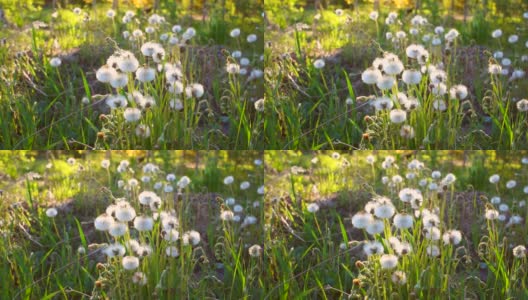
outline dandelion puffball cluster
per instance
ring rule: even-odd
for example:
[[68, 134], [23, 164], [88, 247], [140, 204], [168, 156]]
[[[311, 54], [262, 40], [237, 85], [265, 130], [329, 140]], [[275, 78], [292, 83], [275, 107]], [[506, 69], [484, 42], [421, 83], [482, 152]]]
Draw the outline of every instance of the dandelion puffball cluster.
[[[111, 263], [113, 258], [118, 258], [123, 269], [131, 272], [135, 271], [133, 276], [134, 282], [141, 285], [146, 284], [146, 275], [138, 270], [142, 269], [143, 260], [154, 253], [160, 253], [170, 258], [179, 257], [184, 247], [194, 247], [199, 245], [201, 241], [201, 234], [197, 230], [185, 229], [172, 203], [173, 193], [180, 195], [189, 191], [193, 181], [187, 176], [178, 177], [172, 173], [162, 176], [160, 168], [152, 163], [145, 164], [141, 170], [143, 174], [140, 181], [132, 177], [136, 174], [127, 160], [122, 160], [115, 168], [122, 178], [117, 181], [117, 186], [123, 191], [126, 196], [122, 198], [118, 198], [106, 208], [104, 212], [94, 219], [94, 226], [97, 231], [105, 232], [112, 242], [103, 248], [103, 252]], [[241, 228], [257, 223], [257, 218], [249, 213], [244, 206], [231, 197], [226, 199], [225, 206], [219, 216], [219, 221], [240, 223]], [[251, 257], [259, 257], [262, 251], [258, 244], [248, 248], [248, 252]], [[241, 192], [250, 189], [253, 185], [248, 181], [242, 181], [239, 185]], [[226, 176], [223, 181], [226, 186], [235, 185], [235, 178], [231, 176]], [[100, 165], [104, 169], [110, 170], [113, 166], [109, 160], [103, 160]], [[153, 243], [152, 234], [159, 233], [161, 241], [159, 244]], [[45, 213], [51, 217], [57, 216], [57, 212], [50, 209]], [[264, 192], [263, 186], [257, 186], [257, 194], [261, 196]], [[252, 207], [260, 207], [260, 202], [255, 200]], [[159, 252], [155, 249], [161, 248]]]
[[[401, 58], [395, 53], [385, 52], [383, 56], [375, 59], [370, 67], [362, 72], [361, 78], [364, 83], [375, 87], [380, 90], [374, 96], [370, 96], [371, 104], [377, 113], [384, 114], [388, 112], [390, 122], [400, 126], [400, 135], [406, 139], [415, 138], [414, 128], [405, 121], [409, 120], [408, 115], [419, 109], [443, 112], [449, 108], [451, 102], [465, 100], [469, 94], [468, 88], [461, 84], [452, 84], [445, 69], [443, 62], [433, 63], [431, 53], [437, 53], [442, 46], [447, 52], [454, 48], [459, 33], [454, 28], [446, 32], [444, 28], [440, 26], [434, 28], [433, 32], [428, 33], [427, 19], [419, 15], [412, 17], [410, 35], [422, 36], [421, 43], [409, 43], [410, 39], [405, 31], [392, 32], [393, 28], [397, 23], [398, 14], [390, 13], [385, 22], [389, 27], [386, 37], [397, 49], [404, 49], [405, 57]], [[371, 20], [377, 20], [377, 12], [371, 14]], [[426, 93], [421, 92], [425, 86]], [[432, 101], [426, 101], [429, 97]]]
[[[121, 49], [116, 50], [96, 72], [97, 81], [110, 85], [116, 91], [112, 94], [107, 96], [105, 101], [108, 107], [117, 114], [121, 113], [125, 121], [136, 125], [136, 135], [145, 138], [150, 136], [151, 128], [145, 115], [150, 109], [159, 105], [167, 106], [174, 111], [182, 111], [188, 105], [194, 107], [207, 91], [202, 84], [194, 80], [195, 74], [187, 74], [186, 68], [180, 59], [179, 51], [175, 50], [181, 47], [187, 47], [197, 34], [196, 30], [190, 27], [185, 30], [179, 25], [174, 25], [170, 33], [160, 33], [168, 25], [164, 17], [155, 14], [148, 17], [148, 25], [144, 30], [138, 29], [123, 32], [123, 37], [130, 41], [132, 47], [136, 49], [140, 57], [132, 51]], [[248, 82], [262, 78], [264, 74], [262, 70], [256, 67], [251, 67], [252, 60], [244, 56], [241, 50], [236, 50], [231, 53], [225, 69], [228, 74], [246, 76]], [[128, 10], [122, 20], [123, 23], [130, 23], [135, 17], [135, 13]], [[231, 38], [239, 38], [241, 33], [240, 29], [233, 29], [230, 33]], [[258, 39], [256, 34], [249, 34], [246, 39], [249, 44], [253, 43]], [[263, 111], [263, 101], [254, 104], [257, 111]], [[107, 15], [113, 19], [116, 13], [110, 10]], [[160, 41], [149, 40], [159, 35]], [[52, 66], [58, 65], [51, 60]], [[261, 54], [260, 61], [264, 60]]]
[[[386, 196], [374, 196], [371, 201], [367, 202], [363, 210], [355, 214], [351, 220], [353, 226], [364, 231], [375, 239], [363, 242], [363, 250], [366, 255], [378, 261], [382, 269], [392, 270], [392, 280], [396, 283], [406, 283], [406, 274], [402, 271], [397, 269], [401, 258], [421, 249], [425, 250], [426, 254], [433, 258], [439, 256], [441, 251], [448, 251], [450, 245], [459, 245], [462, 241], [462, 235], [460, 231], [446, 228], [440, 218], [440, 211], [438, 207], [428, 208], [424, 206], [424, 198], [429, 197], [431, 193], [441, 191], [445, 187], [449, 188], [455, 183], [456, 177], [452, 174], [446, 174], [443, 178], [439, 171], [427, 173], [423, 163], [417, 160], [413, 160], [408, 163], [406, 176], [398, 175], [399, 169], [393, 156], [387, 156], [381, 163], [382, 168], [393, 176], [382, 176], [382, 183], [388, 186], [398, 198], [398, 204]], [[415, 245], [420, 249], [413, 249], [411, 242], [408, 238], [409, 234], [413, 235], [417, 230], [421, 233], [423, 246]], [[372, 165], [377, 160], [372, 156], [367, 156], [367, 163]]]

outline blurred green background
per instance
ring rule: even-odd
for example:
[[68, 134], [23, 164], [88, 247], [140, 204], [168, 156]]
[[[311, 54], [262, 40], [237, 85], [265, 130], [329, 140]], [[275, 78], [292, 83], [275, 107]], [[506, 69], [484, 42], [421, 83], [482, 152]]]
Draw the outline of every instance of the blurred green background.
[[[327, 197], [337, 198], [346, 201], [350, 194], [367, 192], [367, 199], [371, 196], [368, 192], [381, 190], [385, 187], [381, 182], [381, 177], [385, 172], [380, 166], [385, 157], [390, 155], [395, 157], [399, 170], [400, 175], [404, 177], [407, 170], [407, 164], [415, 158], [425, 163], [426, 172], [439, 169], [444, 177], [448, 173], [453, 173], [457, 176], [456, 187], [460, 191], [475, 190], [481, 192], [493, 192], [496, 186], [489, 184], [489, 177], [494, 174], [500, 174], [502, 186], [507, 180], [516, 179], [519, 185], [524, 186], [528, 180], [527, 167], [521, 164], [522, 157], [528, 157], [528, 151], [418, 151], [398, 150], [396, 151], [363, 151], [345, 152], [323, 151], [269, 151], [265, 152], [266, 174], [266, 185], [273, 196], [280, 196], [292, 193], [291, 188], [294, 183], [296, 188], [295, 193], [303, 199], [309, 199], [315, 201]], [[376, 159], [375, 168], [366, 162], [366, 156], [373, 155]], [[313, 195], [313, 185], [317, 186], [319, 199]], [[294, 166], [304, 169], [296, 174]], [[336, 159], [332, 157], [332, 153], [338, 153], [340, 157]], [[314, 158], [318, 159], [316, 163], [312, 162]]]
[[326, 26], [332, 27], [339, 23], [340, 18], [333, 14], [325, 13], [337, 9], [344, 9], [344, 14], [354, 18], [359, 16], [360, 27], [355, 23], [354, 32], [375, 31], [375, 27], [367, 15], [372, 11], [380, 12], [379, 22], [384, 23], [387, 12], [396, 11], [404, 21], [418, 14], [427, 18], [430, 23], [436, 26], [440, 25], [457, 28], [463, 35], [463, 41], [481, 44], [488, 44], [493, 40], [490, 35], [491, 31], [497, 28], [502, 28], [505, 33], [512, 34], [524, 22], [522, 14], [528, 10], [528, 2], [523, 0], [390, 0], [342, 0], [338, 1], [332, 0], [270, 0], [265, 2], [265, 9], [268, 16], [269, 24], [283, 29], [298, 22], [312, 24], [315, 15], [319, 13]]
[[[27, 191], [27, 184], [31, 183], [34, 199], [40, 199], [40, 205], [47, 206], [49, 200], [56, 204], [66, 201], [71, 202], [75, 210], [82, 214], [91, 214], [95, 212], [81, 209], [108, 201], [102, 191], [102, 187], [108, 187], [107, 171], [99, 165], [103, 159], [111, 160], [110, 172], [111, 180], [110, 191], [119, 193], [116, 184], [119, 179], [126, 179], [124, 175], [117, 172], [116, 168], [121, 160], [129, 160], [131, 168], [137, 172], [136, 179], [140, 180], [142, 175], [141, 169], [143, 165], [149, 162], [158, 165], [161, 171], [156, 180], [163, 180], [166, 174], [173, 173], [179, 178], [185, 175], [190, 177], [192, 181], [191, 186], [192, 193], [217, 193], [232, 192], [223, 183], [224, 177], [231, 175], [235, 177], [236, 182], [247, 180], [254, 182], [262, 182], [263, 174], [262, 169], [254, 164], [254, 160], [263, 158], [261, 152], [251, 151], [149, 151], [130, 150], [126, 151], [0, 151], [0, 185], [1, 195], [0, 210], [4, 211], [11, 204], [21, 201], [26, 201]], [[70, 158], [74, 158], [77, 162], [72, 165], [66, 161]]]

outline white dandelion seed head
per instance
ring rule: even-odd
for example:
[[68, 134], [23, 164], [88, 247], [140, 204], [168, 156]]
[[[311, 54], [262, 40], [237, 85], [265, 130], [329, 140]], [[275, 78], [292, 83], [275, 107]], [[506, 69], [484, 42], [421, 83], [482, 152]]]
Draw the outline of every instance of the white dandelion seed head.
[[255, 109], [256, 111], [260, 112], [264, 112], [265, 108], [265, 100], [266, 99], [262, 98], [258, 100], [254, 103]]
[[146, 275], [142, 272], [135, 272], [133, 276], [132, 277], [132, 282], [141, 286], [145, 285], [147, 283], [147, 279]]
[[456, 29], [451, 29], [446, 33], [444, 37], [447, 41], [451, 41], [451, 42], [455, 40], [460, 34], [459, 33]]
[[179, 251], [177, 247], [175, 246], [168, 246], [165, 251], [167, 256], [175, 258], [179, 256]]
[[370, 213], [364, 212], [357, 212], [352, 218], [352, 225], [357, 228], [362, 229], [366, 228], [374, 219], [374, 218]]
[[175, 229], [172, 229], [164, 231], [163, 237], [166, 241], [173, 242], [177, 241], [179, 238], [179, 232]]
[[404, 69], [403, 63], [400, 61], [398, 57], [391, 53], [389, 53], [385, 55], [384, 60], [382, 65], [383, 69], [384, 72], [389, 75], [397, 75], [401, 73]]
[[399, 124], [405, 122], [407, 118], [407, 112], [404, 110], [398, 109], [394, 109], [390, 111], [390, 118], [391, 122], [395, 124]]
[[497, 51], [493, 53], [493, 57], [496, 59], [500, 59], [504, 57], [504, 53], [501, 51]]
[[318, 211], [319, 209], [319, 205], [315, 203], [310, 203], [307, 207], [307, 211], [311, 213], [314, 213]]
[[132, 256], [124, 256], [122, 262], [123, 268], [126, 270], [134, 270], [138, 268], [139, 266], [139, 258]]
[[399, 175], [394, 175], [391, 179], [393, 183], [398, 184], [403, 182], [403, 177]]
[[407, 279], [406, 274], [402, 271], [396, 271], [391, 275], [391, 279], [393, 282], [394, 283], [398, 285], [404, 285], [407, 283]]
[[442, 179], [441, 184], [447, 186], [445, 185], [450, 185], [454, 183], [456, 180], [456, 176], [454, 174], [450, 173], [449, 173]]
[[106, 98], [105, 102], [111, 109], [115, 109], [122, 108], [126, 107], [128, 104], [126, 97], [122, 95], [111, 95]]
[[452, 87], [451, 86], [450, 93], [450, 97], [453, 99], [464, 100], [468, 95], [468, 90], [466, 86], [460, 84]]
[[516, 43], [519, 39], [518, 35], [510, 35], [508, 38], [508, 42], [511, 44]]
[[[414, 128], [410, 125], [403, 125], [400, 130], [400, 136], [406, 139], [411, 139], [415, 137], [415, 133]], [[407, 174], [407, 175], [411, 175], [413, 177], [408, 177], [408, 179], [410, 179], [414, 178], [414, 174], [415, 173]]]
[[524, 77], [525, 77], [526, 73], [524, 70], [519, 69], [515, 69], [512, 73], [510, 80], [510, 81], [513, 80], [520, 79]]
[[437, 214], [431, 213], [427, 210], [424, 209], [422, 212], [422, 224], [424, 228], [430, 228], [435, 227], [440, 225], [440, 220]]
[[462, 235], [460, 231], [456, 230], [449, 230], [443, 234], [442, 239], [445, 245], [449, 245], [449, 244], [453, 245], [457, 245], [461, 242], [462, 238]]
[[525, 258], [527, 254], [527, 250], [525, 246], [521, 245], [514, 247], [513, 250], [513, 254], [515, 258]]
[[395, 268], [398, 264], [398, 257], [394, 255], [390, 254], [385, 254], [380, 257], [380, 264], [382, 269], [391, 269]]
[[485, 218], [488, 220], [494, 220], [499, 218], [499, 212], [497, 210], [491, 209], [487, 209], [485, 213]]
[[443, 70], [436, 68], [432, 68], [434, 69], [429, 69], [431, 70], [429, 74], [430, 80], [430, 81], [432, 84], [437, 85], [441, 83], [445, 83], [447, 80], [447, 73]]
[[247, 181], [243, 181], [240, 185], [240, 189], [243, 190], [245, 190], [249, 188], [250, 187], [250, 183]]
[[368, 241], [363, 245], [363, 249], [364, 253], [368, 256], [375, 255], [383, 254], [384, 252], [384, 248], [382, 244], [380, 242], [376, 241]]
[[441, 234], [440, 230], [436, 227], [426, 227], [428, 228], [424, 228], [424, 234], [425, 238], [434, 241], [439, 240], [441, 236]]
[[57, 209], [52, 207], [53, 208], [48, 208], [45, 213], [47, 217], [52, 218], [56, 217], [58, 213]]
[[501, 202], [501, 198], [497, 196], [495, 196], [491, 198], [490, 202], [493, 204], [500, 204]]
[[438, 246], [434, 245], [428, 245], [426, 249], [427, 254], [432, 257], [436, 257], [440, 255], [440, 250]]
[[106, 256], [110, 258], [118, 256], [119, 257], [121, 257], [125, 255], [126, 250], [124, 246], [118, 243], [114, 243], [104, 248], [103, 252]]
[[409, 58], [416, 59], [417, 59], [421, 52], [425, 51], [425, 47], [424, 49], [423, 45], [416, 44], [412, 44], [406, 47], [406, 54]]
[[229, 185], [233, 183], [234, 181], [234, 177], [232, 176], [228, 176], [224, 178], [223, 182], [225, 185]]
[[147, 67], [139, 67], [136, 72], [136, 78], [141, 82], [149, 82], [155, 79], [156, 73], [155, 69]]
[[135, 108], [129, 107], [131, 108], [126, 108], [123, 113], [123, 115], [125, 119], [126, 122], [135, 122], [140, 120], [141, 118], [141, 110], [137, 108]]
[[227, 73], [232, 74], [238, 74], [240, 71], [240, 65], [239, 65], [235, 63], [230, 63], [226, 65], [226, 69]]
[[402, 75], [402, 79], [404, 82], [405, 83], [409, 85], [415, 85], [420, 83], [422, 77], [421, 72], [412, 69], [408, 69], [408, 70], [403, 71]]
[[55, 67], [53, 68], [59, 67], [62, 63], [61, 59], [57, 57], [52, 57], [54, 58], [51, 58], [49, 62], [50, 64], [50, 66]]
[[128, 76], [124, 73], [120, 73], [116, 72], [116, 74], [112, 77], [110, 81], [110, 85], [114, 88], [121, 88], [126, 86], [128, 82]]
[[105, 169], [108, 169], [110, 166], [110, 160], [106, 159], [105, 159], [101, 161], [101, 167]]
[[117, 71], [113, 68], [107, 65], [103, 65], [103, 66], [99, 68], [96, 72], [96, 76], [97, 80], [104, 83], [108, 83], [117, 75]]
[[425, 43], [429, 42], [432, 38], [432, 35], [430, 34], [426, 34], [422, 37], [422, 41]]
[[190, 178], [187, 176], [182, 176], [177, 183], [177, 185], [180, 189], [184, 189], [185, 188], [192, 182]]
[[393, 222], [395, 227], [399, 229], [407, 229], [412, 227], [413, 226], [413, 222], [414, 220], [412, 215], [406, 214], [396, 214], [394, 217]]
[[123, 201], [119, 203], [118, 202], [115, 212], [115, 216], [118, 221], [123, 222], [127, 222], [132, 221], [136, 216], [136, 214], [135, 209], [127, 202]]
[[507, 58], [503, 58], [501, 61], [501, 65], [505, 67], [507, 67], [511, 65], [512, 63], [511, 59]]
[[506, 183], [506, 187], [507, 189], [511, 189], [515, 187], [516, 187], [517, 183], [515, 180], [510, 180]]
[[[117, 66], [122, 72], [126, 73], [130, 73], [136, 71], [136, 70], [139, 66], [139, 62], [136, 58], [132, 52], [126, 51], [121, 51], [116, 54], [118, 55], [116, 61]], [[107, 65], [112, 65], [107, 62]]]
[[248, 35], [246, 39], [248, 43], [254, 43], [257, 39], [257, 35], [255, 34], [252, 34]]
[[199, 244], [201, 240], [201, 237], [199, 232], [194, 230], [190, 230], [190, 231], [185, 232], [182, 237], [183, 244], [186, 245], [190, 245], [195, 246]]
[[489, 64], [488, 69], [488, 73], [495, 75], [501, 74], [502, 72], [502, 66], [498, 64]]
[[97, 217], [94, 222], [94, 226], [96, 230], [101, 231], [108, 231], [113, 223], [115, 222], [113, 217], [112, 216], [107, 214], [108, 213], [103, 213], [103, 214]]
[[368, 233], [372, 235], [382, 233], [384, 230], [384, 223], [382, 220], [374, 219], [369, 223], [365, 229], [367, 232]]
[[145, 216], [139, 216], [134, 219], [134, 228], [138, 230], [139, 231], [150, 231], [153, 229], [154, 221], [151, 217]]
[[240, 36], [241, 30], [238, 28], [236, 28], [230, 31], [230, 36], [233, 38], [238, 38], [236, 37]]
[[491, 35], [492, 37], [496, 39], [501, 37], [502, 35], [502, 31], [501, 29], [497, 29], [493, 31]]
[[108, 231], [111, 236], [113, 237], [117, 237], [122, 236], [128, 231], [128, 227], [125, 223], [117, 222], [113, 222], [110, 226]]
[[382, 75], [381, 71], [378, 69], [374, 67], [370, 67], [363, 72], [361, 77], [363, 82], [366, 84], [375, 84], [381, 79]]
[[260, 257], [262, 253], [262, 247], [259, 245], [256, 244], [250, 247], [249, 246], [248, 252], [251, 257]]
[[322, 69], [325, 65], [325, 61], [322, 59], [318, 59], [314, 61], [313, 66], [317, 69]]
[[170, 100], [169, 104], [170, 108], [177, 111], [181, 111], [184, 107], [183, 102], [178, 98], [174, 98]]
[[396, 33], [396, 38], [400, 40], [402, 40], [406, 38], [407, 36], [407, 34], [403, 31], [399, 31], [397, 32]]
[[166, 193], [170, 193], [174, 191], [174, 187], [172, 185], [166, 184], [165, 184], [163, 188], [164, 192]]
[[408, 203], [409, 202], [416, 197], [416, 194], [421, 191], [411, 188], [404, 188], [399, 191], [398, 195], [401, 201], [404, 202]]
[[447, 108], [446, 102], [442, 99], [435, 99], [433, 103], [433, 108], [436, 110], [441, 111], [445, 111]]
[[521, 112], [527, 112], [528, 110], [528, 99], [524, 99], [517, 101], [516, 104], [517, 109]]
[[[393, 108], [394, 104], [391, 98], [390, 98], [386, 96], [383, 96], [376, 98], [371, 104], [375, 109], [377, 112], [380, 111], [390, 110]], [[393, 77], [389, 77], [392, 78], [393, 80]]]
[[226, 221], [233, 221], [234, 215], [235, 214], [231, 211], [229, 210], [225, 210], [221, 212], [220, 216], [221, 220]]
[[500, 175], [496, 174], [495, 174], [491, 176], [490, 175], [489, 182], [493, 184], [497, 184], [498, 183], [500, 179]]
[[512, 224], [521, 224], [523, 222], [523, 218], [521, 216], [517, 215], [512, 215], [510, 218], [510, 219], [509, 223]]
[[394, 249], [395, 251], [398, 256], [404, 256], [411, 253], [412, 251], [412, 247], [409, 243], [405, 242], [402, 242], [395, 246]]

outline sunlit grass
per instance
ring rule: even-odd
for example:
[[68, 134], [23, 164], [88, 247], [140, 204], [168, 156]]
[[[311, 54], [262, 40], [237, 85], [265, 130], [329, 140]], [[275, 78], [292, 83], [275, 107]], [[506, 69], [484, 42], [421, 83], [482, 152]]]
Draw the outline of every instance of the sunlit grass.
[[[270, 110], [275, 115], [269, 116], [269, 140], [272, 149], [512, 149], [523, 149], [527, 142], [526, 129], [526, 110], [516, 107], [526, 94], [524, 66], [526, 62], [524, 19], [518, 14], [510, 18], [497, 20], [486, 18], [478, 11], [465, 23], [451, 17], [446, 10], [441, 18], [429, 9], [408, 15], [405, 10], [384, 10], [372, 17], [370, 7], [362, 6], [353, 10], [343, 9], [304, 10], [270, 8], [270, 33], [266, 35], [269, 46], [266, 64], [270, 66], [267, 79]], [[382, 89], [364, 82], [361, 75], [379, 58], [387, 57], [394, 53], [403, 63], [405, 70], [419, 70], [423, 79], [416, 85], [405, 84], [397, 73], [392, 88]], [[395, 96], [401, 92], [418, 100], [419, 108], [411, 109], [403, 107], [407, 112], [407, 121], [395, 124], [389, 117], [390, 109], [401, 109], [404, 103]], [[446, 92], [439, 95], [433, 90], [438, 83], [432, 80], [432, 67], [446, 72]], [[412, 45], [423, 45], [427, 56], [424, 62], [418, 63], [405, 52]], [[392, 105], [385, 109], [374, 108], [376, 100], [383, 96], [392, 97]], [[466, 97], [454, 97], [449, 92], [461, 84], [469, 90]], [[496, 63], [501, 64], [505, 75], [488, 75], [488, 66]], [[492, 31], [500, 27], [505, 33], [498, 39], [492, 37]], [[519, 37], [519, 42], [507, 42], [514, 33]], [[313, 64], [319, 60], [325, 61], [325, 65], [319, 67]], [[423, 15], [426, 19], [423, 25], [418, 25]]]
[[[295, 294], [307, 298], [419, 298], [436, 299], [467, 296], [481, 298], [526, 297], [526, 254], [523, 250], [526, 245], [526, 215], [525, 187], [527, 159], [524, 152], [481, 152], [423, 151], [414, 153], [403, 151], [356, 152], [355, 153], [323, 151], [312, 153], [279, 152], [267, 153], [265, 159], [268, 164], [266, 200], [269, 206], [270, 221], [270, 270], [275, 283], [267, 298], [287, 299]], [[365, 209], [381, 222], [381, 228], [358, 228], [362, 222], [358, 217]], [[415, 188], [424, 200], [406, 202], [401, 200], [403, 188]], [[412, 217], [414, 223], [407, 229], [392, 216], [406, 213]], [[373, 210], [381, 205], [381, 201], [393, 209]], [[491, 183], [493, 174], [500, 174], [498, 184]], [[488, 216], [490, 210], [496, 210], [495, 220]], [[375, 240], [379, 253], [371, 254]], [[427, 224], [437, 218], [435, 226]], [[513, 187], [511, 180], [515, 180], [518, 184]], [[397, 264], [393, 266], [388, 262], [394, 260]], [[396, 160], [389, 164], [391, 156]]]
[[[50, 298], [58, 296], [68, 298], [99, 297], [115, 297], [133, 299], [153, 297], [169, 299], [176, 293], [192, 298], [242, 298], [261, 294], [263, 285], [259, 280], [264, 268], [262, 257], [263, 235], [262, 227], [257, 224], [263, 219], [262, 184], [263, 179], [261, 155], [256, 152], [244, 152], [243, 157], [232, 152], [162, 152], [151, 153], [138, 151], [134, 153], [119, 152], [51, 153], [47, 159], [44, 152], [35, 152], [19, 155], [1, 154], [15, 166], [11, 178], [2, 184], [2, 200], [0, 256], [5, 263], [0, 266], [0, 275], [3, 280], [2, 298]], [[102, 215], [109, 206], [125, 199], [129, 203], [126, 209], [134, 209], [136, 216], [152, 216], [151, 209], [140, 204], [141, 191], [153, 190], [161, 199], [161, 221], [154, 221], [152, 230], [138, 231], [134, 228], [142, 228], [134, 222], [121, 223], [131, 227], [125, 234], [114, 238], [105, 231], [98, 231], [93, 219]], [[140, 257], [140, 266], [124, 264], [123, 258], [108, 247], [116, 242], [123, 246], [127, 256]], [[173, 230], [179, 234], [173, 242], [167, 241], [168, 214], [179, 222]], [[141, 252], [132, 246], [135, 240], [149, 248]], [[166, 256], [170, 246], [179, 253], [173, 257]], [[233, 184], [224, 184], [224, 178], [233, 176]], [[220, 219], [228, 211], [234, 219]], [[104, 168], [104, 159], [108, 159], [109, 169]], [[112, 216], [122, 218], [124, 211]]]
[[[157, 13], [168, 19], [157, 24], [150, 23], [154, 14], [123, 6], [113, 19], [107, 16], [110, 5], [100, 4], [93, 9], [90, 5], [77, 13], [70, 7], [53, 11], [48, 8], [29, 11], [25, 14], [13, 16], [9, 9], [7, 17], [24, 23], [23, 28], [11, 28], [0, 35], [5, 39], [1, 54], [6, 59], [0, 74], [4, 79], [0, 87], [0, 104], [2, 108], [0, 127], [1, 149], [98, 149], [115, 148], [170, 149], [174, 148], [191, 149], [262, 149], [262, 114], [256, 103], [263, 98], [261, 49], [263, 32], [260, 13], [254, 12], [244, 17], [226, 14], [215, 8], [202, 20], [193, 17], [192, 13], [179, 8], [161, 10]], [[166, 57], [155, 63], [144, 57], [140, 62], [155, 68], [158, 75], [155, 84], [142, 86], [130, 83], [127, 87], [116, 91], [96, 81], [95, 73], [106, 61], [109, 56], [121, 49], [131, 51], [137, 56], [141, 56], [140, 47], [148, 40], [162, 44], [166, 51]], [[141, 128], [134, 126], [124, 130], [123, 124], [114, 124], [105, 100], [115, 94], [125, 95], [138, 90], [153, 97], [157, 105], [146, 118]], [[183, 113], [173, 112], [172, 97], [167, 91], [163, 67], [165, 63], [181, 64], [184, 88], [193, 83], [204, 85], [204, 95], [199, 99], [180, 97], [184, 106]], [[242, 73], [235, 76], [226, 76], [226, 63], [242, 64]], [[187, 39], [182, 36], [188, 28], [193, 28], [197, 34]], [[137, 28], [145, 33], [131, 41], [129, 37]], [[242, 35], [231, 38], [230, 31], [238, 27]], [[133, 15], [127, 23], [122, 20], [127, 9]], [[53, 58], [62, 60], [59, 66], [49, 65]], [[255, 34], [256, 41], [247, 42], [247, 36]], [[150, 33], [144, 32], [149, 25], [154, 31]], [[180, 25], [182, 32], [174, 30], [176, 24]], [[134, 101], [128, 98], [132, 107]]]

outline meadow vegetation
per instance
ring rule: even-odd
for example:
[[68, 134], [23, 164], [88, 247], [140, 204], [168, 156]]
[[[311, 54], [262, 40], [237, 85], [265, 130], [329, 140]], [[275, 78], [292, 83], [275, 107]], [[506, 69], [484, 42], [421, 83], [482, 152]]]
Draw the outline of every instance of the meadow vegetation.
[[524, 2], [509, 1], [509, 6], [504, 6], [506, 1], [485, 1], [465, 7], [462, 13], [457, 2], [417, 1], [423, 5], [397, 5], [399, 1], [384, 1], [384, 5], [350, 1], [346, 4], [338, 1], [266, 1], [267, 20], [265, 62], [268, 67], [265, 85], [269, 111], [265, 130], [268, 144], [271, 149], [523, 149], [528, 146], [527, 132], [528, 90], [526, 82], [528, 8]]
[[462, 151], [370, 151], [342, 152], [323, 151], [305, 152], [266, 152], [266, 207], [271, 237], [267, 251], [269, 259], [268, 269], [275, 284], [268, 294], [269, 299], [288, 299], [295, 296], [307, 299], [438, 299], [455, 298], [478, 299], [523, 299], [527, 297], [527, 214], [526, 197], [528, 193], [527, 177], [528, 159], [526, 152]]
[[15, 1], [2, 4], [0, 8], [3, 13], [0, 52], [0, 149], [264, 149], [262, 141], [264, 92], [263, 87], [263, 28], [261, 1], [226, 1], [207, 5], [197, 1], [194, 5], [171, 1], [157, 1], [158, 6], [133, 6], [122, 1], [116, 10], [106, 1], [89, 3], [72, 1], [67, 5], [62, 1], [55, 5], [41, 1]]
[[191, 151], [33, 152], [5, 152], [0, 155], [1, 174], [0, 229], [0, 278], [2, 282], [0, 299], [173, 299], [176, 294], [187, 299], [241, 299], [251, 297], [263, 297], [263, 283], [260, 278], [266, 266], [262, 255], [264, 244], [263, 220], [264, 216], [262, 154], [257, 152], [201, 152]]

